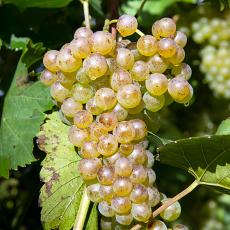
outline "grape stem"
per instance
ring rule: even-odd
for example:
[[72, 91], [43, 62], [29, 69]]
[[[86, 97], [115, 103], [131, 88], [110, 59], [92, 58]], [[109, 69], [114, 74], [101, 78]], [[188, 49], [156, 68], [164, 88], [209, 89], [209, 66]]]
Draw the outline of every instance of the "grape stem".
[[141, 4], [138, 10], [135, 15], [135, 16], [137, 19], [140, 14], [144, 6], [147, 1], [148, 0], [142, 0]]
[[[157, 216], [163, 211], [171, 205], [185, 196], [191, 192], [199, 185], [199, 181], [195, 180], [193, 183], [181, 192], [172, 198], [167, 201], [161, 206], [152, 213], [152, 217], [155, 218]], [[139, 224], [135, 225], [132, 229], [131, 227], [131, 230], [136, 230], [141, 229], [142, 226]]]
[[137, 28], [135, 32], [139, 35], [142, 36], [146, 35], [143, 33], [143, 32], [138, 29]]
[[74, 225], [73, 230], [82, 230], [84, 226], [85, 221], [87, 214], [90, 203], [90, 201], [87, 195], [87, 191], [85, 186], [85, 189], [84, 189], [80, 205], [78, 211], [77, 216], [75, 220], [75, 224]]
[[90, 29], [90, 22], [89, 9], [89, 5], [88, 0], [80, 0], [83, 6], [84, 15], [85, 21], [85, 23], [86, 27]]

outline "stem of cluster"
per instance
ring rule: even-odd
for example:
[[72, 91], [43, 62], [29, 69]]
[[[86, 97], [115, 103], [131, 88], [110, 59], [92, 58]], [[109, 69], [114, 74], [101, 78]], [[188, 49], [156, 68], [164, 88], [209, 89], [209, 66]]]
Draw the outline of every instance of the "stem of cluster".
[[135, 32], [139, 35], [142, 36], [146, 35], [143, 33], [143, 32], [138, 29], [137, 28]]
[[86, 27], [90, 29], [90, 22], [89, 9], [89, 5], [88, 0], [81, 0], [81, 2], [83, 5], [83, 9], [84, 13], [85, 23]]
[[74, 225], [73, 230], [82, 230], [84, 226], [85, 221], [87, 214], [90, 203], [90, 201], [87, 195], [87, 192], [86, 187], [83, 192], [82, 198], [81, 201], [78, 212], [77, 216], [75, 220], [75, 224]]

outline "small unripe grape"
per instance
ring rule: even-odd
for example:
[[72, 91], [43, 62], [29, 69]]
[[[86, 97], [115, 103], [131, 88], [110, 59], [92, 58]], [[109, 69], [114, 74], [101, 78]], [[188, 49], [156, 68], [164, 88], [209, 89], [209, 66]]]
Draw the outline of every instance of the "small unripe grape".
[[81, 37], [75, 40], [72, 40], [69, 46], [70, 49], [72, 54], [75, 58], [79, 58], [81, 59], [85, 58], [90, 55], [91, 51], [90, 46], [90, 44], [87, 38]]
[[124, 121], [126, 119], [128, 115], [128, 111], [124, 108], [118, 103], [116, 103], [118, 104], [114, 107], [113, 112], [116, 116], [119, 122], [120, 121]]
[[149, 59], [148, 63], [149, 65], [150, 72], [155, 73], [164, 73], [168, 67], [169, 63], [167, 60], [157, 54], [153, 56]]
[[136, 184], [143, 183], [144, 183], [147, 178], [147, 170], [143, 167], [145, 166], [139, 165], [135, 165], [134, 164], [132, 173], [130, 177], [130, 178], [132, 182]]
[[104, 156], [110, 156], [114, 154], [118, 149], [118, 143], [115, 137], [111, 134], [106, 134], [108, 135], [104, 135], [99, 138], [99, 140], [97, 148], [98, 152]]
[[176, 102], [181, 103], [185, 103], [189, 102], [192, 97], [193, 93], [193, 90], [190, 84], [182, 77], [176, 77], [172, 79], [171, 79], [168, 84], [168, 91], [170, 95]]
[[116, 105], [117, 101], [115, 93], [112, 89], [108, 88], [102, 88], [98, 90], [97, 91], [95, 94], [95, 100], [98, 107], [104, 110], [108, 110], [113, 108]]
[[105, 201], [103, 201], [98, 204], [98, 209], [101, 214], [106, 217], [111, 217], [115, 215], [115, 213], [113, 209], [109, 203]]
[[120, 104], [125, 108], [133, 108], [137, 106], [138, 106], [141, 101], [141, 94], [140, 87], [136, 85], [132, 84], [128, 84], [130, 85], [126, 85], [120, 88], [117, 93], [117, 99]]
[[185, 57], [185, 52], [183, 48], [177, 45], [176, 49], [176, 53], [171, 57], [168, 59], [173, 65], [180, 65], [184, 59]]
[[61, 106], [61, 110], [65, 116], [73, 118], [77, 111], [78, 111], [83, 109], [82, 104], [76, 101], [72, 98], [68, 98], [64, 100]]
[[109, 157], [103, 157], [103, 163], [106, 165], [114, 165], [117, 160], [121, 158], [121, 154], [118, 152], [113, 155]]
[[96, 178], [97, 177], [97, 173], [98, 171], [102, 166], [101, 160], [97, 158], [92, 158], [90, 159], [81, 159], [79, 162], [78, 167], [78, 171], [81, 177], [85, 180], [91, 180]]
[[101, 53], [99, 54], [105, 55], [112, 51], [114, 49], [116, 42], [111, 33], [104, 31], [97, 31], [91, 36], [90, 40], [91, 42], [92, 52], [97, 53]]
[[159, 41], [158, 42], [158, 52], [162, 57], [167, 58], [172, 57], [176, 52], [176, 45], [175, 41], [169, 38], [164, 38]]
[[[160, 215], [164, 220], [169, 221], [174, 221], [180, 216], [181, 212], [181, 207], [178, 201], [177, 201], [171, 205], [162, 212], [161, 211]], [[169, 200], [169, 198], [162, 200], [162, 202], [163, 204]]]
[[108, 68], [107, 61], [106, 63], [106, 58], [100, 54], [96, 53], [89, 55], [83, 62], [83, 68], [85, 69], [86, 73], [92, 81], [104, 75], [106, 72]]
[[164, 95], [156, 96], [152, 96], [147, 92], [146, 92], [143, 97], [143, 100], [145, 104], [146, 108], [147, 109], [153, 112], [156, 112], [163, 108], [163, 107], [165, 103], [165, 99]]
[[162, 18], [154, 23], [152, 27], [152, 33], [158, 40], [161, 37], [173, 37], [176, 32], [176, 25], [173, 19], [169, 18]]
[[86, 104], [86, 110], [87, 110], [93, 114], [93, 115], [97, 115], [101, 114], [103, 110], [97, 106], [96, 101], [94, 96], [93, 98], [89, 99], [87, 103]]
[[112, 185], [115, 179], [115, 177], [114, 168], [110, 166], [104, 166], [99, 169], [97, 174], [97, 178], [100, 184], [105, 185]]
[[147, 166], [148, 168], [152, 168], [154, 164], [155, 160], [154, 156], [151, 151], [147, 150], [146, 149], [146, 154], [148, 159], [147, 160]]
[[97, 117], [97, 121], [103, 124], [105, 128], [108, 132], [112, 131], [116, 126], [118, 122], [118, 120], [116, 114], [112, 112], [107, 112], [109, 113], [104, 113]]
[[174, 66], [172, 69], [172, 74], [175, 76], [179, 75], [183, 77], [187, 80], [189, 80], [192, 74], [192, 70], [190, 66], [188, 64], [184, 63], [183, 63], [179, 66]]
[[84, 144], [83, 143], [89, 140], [89, 134], [87, 130], [85, 129], [80, 129], [75, 126], [71, 126], [70, 130], [69, 128], [69, 133], [68, 138], [69, 136], [69, 140], [74, 146], [79, 147], [80, 147]]
[[94, 89], [93, 87], [89, 85], [85, 85], [85, 86], [78, 83], [76, 83], [73, 88], [72, 93], [73, 94], [72, 97], [77, 101], [83, 104], [87, 103], [88, 100], [93, 97], [94, 93]]
[[130, 143], [126, 143], [128, 144], [120, 144], [119, 151], [120, 153], [126, 156], [130, 154], [133, 150], [134, 149], [134, 145]]
[[174, 40], [176, 43], [178, 45], [183, 48], [184, 48], [187, 42], [187, 37], [185, 33], [181, 31], [177, 31], [176, 34], [175, 38], [174, 39]]
[[150, 207], [154, 207], [159, 203], [161, 199], [160, 198], [160, 194], [157, 188], [153, 187], [147, 187], [148, 195], [148, 203]]
[[70, 91], [63, 86], [60, 82], [56, 82], [52, 85], [51, 86], [50, 91], [52, 98], [53, 98], [58, 102], [62, 102], [67, 98], [70, 96]]
[[146, 151], [142, 145], [136, 144], [138, 145], [135, 145], [133, 150], [131, 154], [128, 156], [128, 160], [129, 158], [133, 163], [138, 164], [144, 164], [147, 160], [147, 158]]
[[148, 180], [148, 184], [149, 186], [153, 186], [154, 182], [155, 184], [156, 179], [156, 175], [154, 171], [150, 168], [147, 169]]
[[129, 213], [129, 210], [130, 212], [132, 206], [131, 201], [128, 197], [114, 197], [112, 200], [111, 205], [114, 211], [118, 214], [124, 214]]
[[77, 127], [82, 129], [85, 128], [89, 127], [89, 126], [93, 121], [93, 116], [89, 111], [85, 110], [80, 110], [79, 112], [78, 110], [74, 116], [74, 120], [73, 118], [74, 125], [78, 126]]
[[124, 225], [129, 226], [133, 220], [133, 218], [132, 214], [120, 215], [116, 214], [115, 219], [116, 217], [116, 221], [122, 225]]
[[75, 31], [74, 38], [75, 39], [81, 38], [81, 37], [85, 38], [89, 38], [91, 37], [93, 33], [91, 29], [85, 27], [81, 27], [79, 28]]
[[145, 122], [139, 119], [134, 119], [129, 121], [131, 122], [131, 123], [135, 131], [135, 135], [134, 140], [140, 140], [145, 137], [147, 136], [147, 130], [148, 132]]
[[188, 230], [190, 229], [186, 226], [181, 224], [175, 224], [172, 228], [172, 230]]
[[71, 89], [73, 85], [76, 81], [75, 75], [72, 73], [65, 73], [65, 74], [60, 71], [59, 72], [58, 70], [57, 75], [58, 80], [64, 87], [69, 88]]
[[130, 195], [130, 198], [132, 202], [140, 204], [141, 203], [143, 203], [147, 201], [148, 199], [148, 192], [145, 186], [144, 186], [140, 184], [136, 184], [138, 185], [134, 185], [133, 189]]
[[140, 221], [145, 223], [148, 222], [149, 219], [151, 215], [152, 214], [151, 209], [146, 203], [142, 203], [140, 204], [132, 204], [132, 206], [131, 213], [136, 220]]
[[97, 142], [95, 141], [86, 141], [88, 142], [84, 142], [81, 148], [80, 153], [81, 157], [84, 158], [95, 158], [100, 156], [100, 154], [97, 150]]
[[93, 122], [89, 127], [88, 129], [89, 131], [90, 138], [93, 140], [98, 141], [101, 136], [107, 134], [107, 132], [103, 125], [104, 124], [102, 124], [98, 122]]
[[43, 59], [43, 63], [46, 68], [50, 71], [53, 72], [57, 72], [59, 69], [57, 62], [57, 56], [59, 52], [60, 51], [54, 50], [49, 50], [51, 51], [47, 51], [44, 56]]
[[134, 56], [130, 50], [125, 48], [120, 48], [118, 49], [117, 50], [116, 61], [118, 66], [126, 70], [130, 70], [132, 67], [134, 63]]
[[111, 230], [113, 226], [113, 222], [112, 218], [107, 218], [102, 216], [100, 219], [100, 229], [103, 230]]
[[60, 70], [64, 72], [73, 72], [77, 70], [81, 67], [82, 61], [80, 58], [75, 58], [71, 53], [71, 51], [70, 46], [67, 46], [67, 47], [59, 51], [58, 55], [57, 56], [57, 63]]
[[43, 84], [47, 86], [51, 86], [53, 84], [57, 81], [57, 75], [46, 69], [44, 70], [43, 70], [41, 74], [40, 79]]
[[167, 91], [168, 84], [168, 80], [166, 76], [163, 74], [159, 73], [155, 73], [153, 74], [152, 74], [146, 79], [145, 84], [146, 88], [150, 94], [154, 95], [159, 96], [163, 94]]
[[120, 68], [116, 70], [111, 77], [110, 82], [111, 87], [114, 91], [118, 91], [120, 87], [124, 86], [125, 85], [130, 84], [132, 83], [132, 79], [129, 72], [126, 70]]
[[159, 220], [154, 220], [149, 229], [150, 230], [168, 230], [168, 229], [164, 222]]
[[87, 195], [89, 199], [93, 202], [97, 203], [101, 201], [103, 197], [102, 195], [101, 197], [100, 188], [100, 184], [96, 183], [97, 184], [92, 184], [88, 186], [87, 187]]
[[143, 61], [139, 60], [141, 61], [136, 61], [133, 66], [131, 70], [130, 69], [131, 76], [134, 80], [139, 81], [143, 81], [148, 77], [149, 73], [149, 68], [148, 64]]
[[127, 177], [131, 175], [132, 171], [133, 168], [132, 163], [128, 158], [122, 157], [116, 161], [114, 166], [115, 172], [116, 175], [124, 177]]
[[119, 123], [118, 123], [117, 127], [114, 129], [113, 134], [116, 138], [118, 142], [122, 144], [131, 142], [134, 138], [135, 136], [135, 131], [131, 123], [127, 121], [123, 121]]
[[113, 184], [113, 191], [116, 196], [128, 196], [132, 190], [133, 186], [132, 183], [129, 178], [125, 177], [120, 177], [116, 178], [116, 179]]
[[110, 202], [113, 197], [114, 193], [113, 192], [113, 188], [112, 186], [100, 185], [100, 190], [99, 188], [100, 196], [103, 197], [103, 200], [108, 201]]
[[81, 67], [76, 73], [76, 81], [79, 83], [83, 85], [87, 85], [89, 84], [91, 80], [90, 79], [86, 73], [84, 69], [84, 68]]
[[157, 50], [157, 42], [156, 38], [150, 35], [145, 35], [141, 37], [140, 37], [137, 42], [137, 48], [140, 53], [145, 56], [151, 56], [155, 54]]
[[137, 24], [137, 19], [133, 16], [125, 14], [121, 16], [118, 19], [116, 27], [119, 32], [123, 37], [129, 36], [133, 34], [134, 34], [137, 29], [138, 23]]

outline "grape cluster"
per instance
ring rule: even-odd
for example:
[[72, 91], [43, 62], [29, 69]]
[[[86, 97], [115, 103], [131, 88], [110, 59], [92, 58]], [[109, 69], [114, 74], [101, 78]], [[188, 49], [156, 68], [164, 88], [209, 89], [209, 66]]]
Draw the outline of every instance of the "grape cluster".
[[[47, 52], [44, 57], [43, 62], [46, 68], [41, 75], [41, 81], [46, 85], [51, 87], [51, 95], [65, 118], [71, 125], [68, 136], [71, 143], [77, 148], [81, 159], [78, 166], [78, 171], [87, 185], [87, 193], [90, 200], [97, 203], [99, 212], [106, 218], [101, 221], [101, 229], [113, 229], [110, 225], [115, 221], [116, 225], [130, 225], [133, 221], [148, 222], [152, 212], [151, 208], [156, 206], [160, 201], [160, 194], [155, 185], [156, 173], [151, 169], [154, 163], [154, 157], [148, 149], [147, 132], [147, 127], [144, 121], [137, 117], [146, 109], [152, 112], [158, 112], [165, 104], [165, 95], [180, 103], [188, 103], [194, 91], [188, 81], [191, 76], [191, 68], [183, 61], [185, 56], [184, 47], [187, 41], [187, 37], [183, 32], [177, 31], [175, 22], [169, 18], [163, 18], [152, 25], [152, 35], [142, 35], [136, 43], [123, 39], [116, 40], [116, 36], [106, 31], [98, 31], [93, 33], [90, 29], [83, 27], [77, 29], [71, 42], [63, 46], [60, 51], [52, 50]], [[136, 33], [138, 24], [135, 17], [128, 15], [123, 15], [117, 21], [116, 28], [122, 38]], [[161, 217], [169, 222], [177, 219], [181, 212], [179, 203], [177, 202], [161, 213]], [[131, 115], [137, 115], [135, 119]]]
[[214, 92], [215, 96], [223, 97], [229, 100], [230, 96], [230, 19], [214, 18], [210, 19], [203, 17], [196, 22], [192, 24], [193, 37], [194, 41], [200, 44], [206, 43], [204, 47], [201, 51], [201, 59], [202, 59], [200, 67], [202, 72], [205, 74], [205, 80], [209, 85], [210, 89]]

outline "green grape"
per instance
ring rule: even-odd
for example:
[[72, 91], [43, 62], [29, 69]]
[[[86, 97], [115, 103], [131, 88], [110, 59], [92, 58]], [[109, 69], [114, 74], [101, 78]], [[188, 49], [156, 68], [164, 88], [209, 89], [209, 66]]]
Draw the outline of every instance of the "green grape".
[[86, 141], [88, 142], [84, 142], [81, 148], [80, 153], [81, 157], [84, 158], [95, 158], [100, 156], [100, 154], [97, 150], [97, 142], [95, 141]]
[[81, 67], [76, 73], [76, 81], [79, 83], [83, 85], [87, 85], [89, 84], [91, 80], [90, 79], [86, 73], [84, 69], [84, 68]]
[[146, 79], [145, 84], [146, 88], [150, 94], [154, 95], [159, 96], [163, 94], [167, 91], [168, 84], [168, 80], [166, 76], [163, 74], [159, 73], [156, 73], [149, 75], [150, 76]]
[[126, 177], [130, 176], [132, 172], [133, 167], [132, 162], [128, 159], [124, 157], [119, 158], [121, 159], [117, 159], [114, 165], [115, 173], [117, 176]]
[[75, 100], [83, 104], [87, 103], [89, 99], [93, 97], [94, 95], [94, 88], [92, 86], [88, 85], [82, 85], [78, 83], [77, 83], [73, 86], [72, 93], [73, 95], [72, 96]]
[[130, 198], [133, 203], [137, 203], [139, 204], [147, 201], [148, 199], [148, 192], [146, 188], [144, 188], [146, 187], [140, 184], [136, 184], [138, 185], [134, 185], [133, 189], [130, 195]]
[[78, 59], [78, 58], [82, 59], [85, 58], [90, 55], [91, 51], [90, 44], [87, 38], [81, 37], [80, 38], [72, 40], [69, 46], [72, 54], [74, 57]]
[[159, 54], [163, 57], [165, 58], [169, 58], [173, 56], [176, 52], [176, 45], [175, 41], [169, 38], [164, 38], [159, 41], [158, 42], [158, 49], [157, 49]]
[[105, 55], [109, 53], [115, 48], [116, 42], [111, 33], [104, 31], [97, 31], [92, 35], [90, 39], [91, 43], [92, 52], [95, 53], [101, 53], [99, 54]]
[[99, 139], [99, 140], [98, 144], [97, 149], [100, 154], [104, 156], [110, 156], [114, 154], [118, 149], [118, 143], [115, 137], [111, 134], [106, 134], [108, 135], [102, 135]]
[[73, 118], [74, 125], [81, 129], [88, 128], [89, 126], [93, 121], [93, 116], [89, 111], [85, 110], [80, 110], [79, 112], [78, 110], [74, 116], [74, 120]]
[[88, 197], [91, 201], [96, 203], [101, 202], [101, 201], [103, 197], [102, 195], [101, 197], [100, 188], [100, 184], [96, 183], [97, 184], [92, 184], [88, 186], [87, 187], [87, 195]]
[[140, 53], [137, 48], [137, 43], [135, 42], [131, 42], [125, 47], [122, 48], [128, 48], [132, 53], [134, 57], [135, 62], [136, 61], [141, 60], [146, 58], [141, 54]]
[[164, 193], [160, 193], [160, 201], [161, 201], [167, 198], [167, 197]]
[[81, 37], [86, 38], [90, 38], [93, 34], [92, 30], [88, 29], [90, 28], [83, 27], [81, 27], [77, 29], [74, 34], [74, 39], [83, 38]]
[[78, 101], [77, 103], [73, 98], [68, 98], [64, 100], [61, 106], [61, 110], [64, 115], [71, 118], [74, 117], [74, 116], [78, 111], [83, 109], [82, 104], [81, 105]]
[[128, 111], [124, 108], [123, 108], [118, 102], [112, 111], [116, 116], [118, 121], [121, 122], [119, 121], [123, 121], [127, 118], [128, 114]]
[[116, 71], [117, 67], [117, 65], [116, 61], [114, 57], [110, 58], [106, 58], [106, 60], [108, 67], [107, 71], [105, 75], [111, 75]]
[[128, 197], [114, 197], [111, 202], [111, 205], [113, 209], [116, 213], [117, 214], [125, 214], [129, 213], [129, 210], [130, 212], [132, 206], [131, 201]]
[[176, 43], [178, 45], [183, 48], [184, 48], [187, 42], [187, 37], [185, 33], [181, 31], [177, 31], [175, 36], [174, 40]]
[[104, 113], [99, 116], [98, 116], [96, 120], [104, 125], [105, 129], [109, 132], [113, 130], [116, 126], [118, 122], [117, 117], [115, 114], [116, 113], [110, 112], [106, 113]]
[[126, 156], [130, 154], [133, 150], [134, 149], [134, 145], [130, 143], [125, 143], [127, 144], [120, 144], [119, 151], [120, 153]]
[[102, 109], [97, 106], [96, 101], [94, 96], [93, 98], [89, 99], [86, 104], [86, 110], [93, 114], [94, 115], [98, 115], [102, 113], [103, 111]]
[[84, 144], [83, 143], [89, 140], [89, 134], [87, 130], [88, 129], [80, 129], [75, 126], [71, 126], [70, 130], [69, 128], [69, 133], [68, 138], [69, 136], [69, 140], [74, 146], [79, 147], [80, 147]]
[[121, 16], [118, 19], [117, 23], [116, 28], [123, 38], [124, 37], [129, 36], [133, 34], [134, 34], [137, 29], [138, 23], [137, 24], [137, 19], [133, 16], [125, 14]]
[[157, 51], [157, 42], [156, 38], [150, 35], [145, 35], [141, 37], [140, 37], [137, 42], [137, 48], [140, 53], [141, 54], [145, 56], [153, 56]]
[[134, 79], [136, 81], [144, 81], [149, 75], [149, 68], [148, 64], [143, 61], [139, 60], [140, 61], [136, 61], [133, 66], [131, 70], [130, 71], [132, 79]]
[[56, 82], [51, 86], [50, 91], [52, 98], [58, 102], [63, 102], [64, 100], [70, 96], [70, 91], [63, 86], [60, 82]]
[[192, 72], [191, 68], [188, 64], [184, 63], [180, 63], [182, 64], [178, 66], [174, 66], [172, 69], [171, 73], [175, 76], [180, 75], [180, 76], [186, 78], [184, 79], [189, 80], [191, 78]]
[[116, 221], [122, 225], [124, 225], [128, 226], [132, 223], [133, 219], [133, 218], [132, 214], [120, 215], [116, 214], [115, 219], [116, 217]]
[[106, 58], [100, 54], [96, 53], [92, 54], [90, 54], [83, 62], [83, 67], [86, 73], [92, 81], [98, 78], [103, 76], [107, 72], [108, 66], [106, 60]]
[[153, 56], [148, 60], [150, 61], [148, 61], [150, 72], [153, 73], [164, 73], [168, 67], [169, 66], [169, 62], [165, 59], [157, 54]]
[[57, 81], [57, 75], [46, 69], [44, 70], [43, 70], [41, 74], [40, 79], [43, 84], [47, 86], [51, 86], [53, 84]]
[[[181, 212], [181, 207], [178, 201], [177, 201], [171, 205], [165, 209], [165, 210], [160, 213], [160, 215], [164, 220], [169, 221], [169, 222], [174, 221], [180, 216]], [[171, 199], [168, 198], [163, 200], [162, 201], [163, 204], [169, 200]]]
[[114, 168], [111, 166], [103, 166], [98, 170], [97, 174], [97, 178], [100, 184], [103, 185], [112, 185], [115, 179], [115, 177]]
[[156, 96], [152, 96], [147, 92], [146, 92], [143, 97], [143, 100], [145, 104], [146, 109], [152, 112], [156, 112], [162, 109], [165, 103], [165, 99], [164, 95]]
[[147, 136], [147, 127], [144, 121], [143, 121], [139, 119], [134, 119], [130, 121], [135, 131], [135, 135], [134, 140], [140, 140]]
[[92, 158], [90, 159], [81, 159], [79, 162], [78, 167], [78, 171], [81, 177], [85, 180], [92, 180], [96, 178], [97, 177], [97, 173], [98, 171], [102, 166], [101, 160], [97, 158]]
[[102, 215], [106, 217], [112, 217], [116, 214], [115, 213], [113, 209], [109, 203], [105, 201], [103, 201], [98, 204], [98, 209], [101, 214]]
[[113, 184], [113, 191], [116, 196], [128, 196], [131, 192], [133, 187], [132, 183], [129, 178], [125, 177], [120, 177], [116, 178], [116, 179]]
[[57, 74], [58, 81], [65, 87], [71, 89], [76, 80], [76, 79], [73, 73], [65, 73], [65, 74], [60, 71], [58, 71]]
[[111, 218], [107, 218], [102, 216], [100, 219], [100, 230], [111, 230], [113, 226], [113, 220]]
[[132, 84], [128, 84], [120, 88], [117, 93], [117, 99], [120, 104], [125, 108], [133, 108], [139, 105], [141, 101], [141, 94], [140, 87], [136, 85]]
[[185, 57], [185, 52], [183, 48], [177, 45], [176, 48], [176, 52], [173, 56], [168, 59], [173, 65], [177, 66], [181, 64]]
[[148, 184], [149, 186], [153, 186], [154, 182], [155, 184], [156, 179], [156, 175], [154, 171], [150, 168], [147, 169], [148, 180]]
[[134, 139], [135, 135], [135, 131], [131, 123], [127, 121], [121, 121], [123, 122], [119, 122], [116, 128], [114, 129], [113, 134], [116, 138], [119, 143], [123, 144], [131, 142]]
[[172, 230], [188, 230], [190, 229], [186, 226], [181, 224], [175, 224], [174, 226], [173, 224]]
[[133, 66], [134, 62], [134, 56], [130, 50], [125, 48], [118, 48], [117, 50], [116, 61], [118, 66], [126, 70], [130, 70]]
[[115, 92], [112, 89], [108, 88], [102, 88], [98, 90], [97, 89], [95, 96], [95, 100], [98, 107], [104, 110], [108, 110], [113, 108], [116, 105], [117, 101]]
[[126, 70], [119, 68], [112, 74], [110, 81], [111, 88], [115, 91], [118, 91], [120, 87], [124, 86], [125, 85], [130, 84], [132, 83], [132, 79], [129, 72]]
[[150, 230], [168, 230], [168, 229], [164, 222], [159, 220], [154, 220], [149, 229]]
[[128, 157], [129, 160], [136, 164], [144, 164], [147, 160], [147, 158], [146, 151], [142, 145], [137, 144], [133, 146], [135, 147], [134, 148], [132, 152]]
[[152, 168], [154, 164], [155, 160], [154, 156], [151, 151], [147, 150], [146, 149], [147, 161], [147, 166], [148, 168]]
[[95, 88], [93, 89], [98, 90], [102, 88], [110, 88], [110, 86], [109, 77], [105, 75], [106, 76], [103, 76], [99, 78], [98, 78], [95, 80], [91, 82], [91, 85]]
[[168, 84], [168, 91], [170, 95], [176, 102], [181, 103], [186, 103], [190, 101], [191, 99], [193, 94], [193, 90], [190, 84], [182, 77], [176, 77], [172, 79], [171, 79]]
[[113, 197], [114, 193], [113, 192], [113, 188], [112, 186], [100, 185], [100, 187], [99, 192], [101, 197], [103, 197], [103, 201], [104, 200], [108, 202], [110, 202]]
[[148, 222], [149, 219], [151, 215], [152, 214], [151, 209], [146, 203], [137, 204], [133, 203], [132, 206], [131, 213], [133, 217], [137, 220], [145, 223]]
[[106, 165], [114, 165], [116, 161], [120, 158], [121, 158], [121, 154], [118, 152], [109, 157], [103, 157], [103, 163]]
[[134, 164], [132, 173], [130, 177], [131, 181], [135, 184], [144, 183], [147, 178], [147, 170], [143, 167], [145, 166], [139, 165], [135, 165]]
[[131, 115], [135, 114], [139, 114], [144, 110], [145, 106], [144, 102], [143, 101], [142, 99], [141, 101], [136, 107], [127, 109], [128, 113], [129, 114], [133, 114]]
[[154, 36], [158, 39], [160, 39], [162, 37], [173, 37], [176, 32], [176, 25], [173, 19], [169, 18], [162, 18], [154, 23], [152, 27], [152, 32], [153, 36]]
[[46, 68], [47, 69], [52, 72], [57, 72], [59, 69], [57, 62], [57, 57], [59, 53], [59, 51], [55, 50], [51, 50], [46, 52], [43, 58], [43, 63]]
[[89, 127], [88, 129], [89, 131], [90, 138], [93, 140], [98, 141], [99, 139], [102, 135], [106, 135], [107, 133], [107, 132], [104, 126], [102, 126], [104, 125], [98, 122], [93, 122]]
[[160, 194], [157, 188], [153, 187], [147, 187], [148, 195], [148, 203], [150, 207], [154, 207], [158, 204], [159, 204], [161, 200], [160, 198]]

